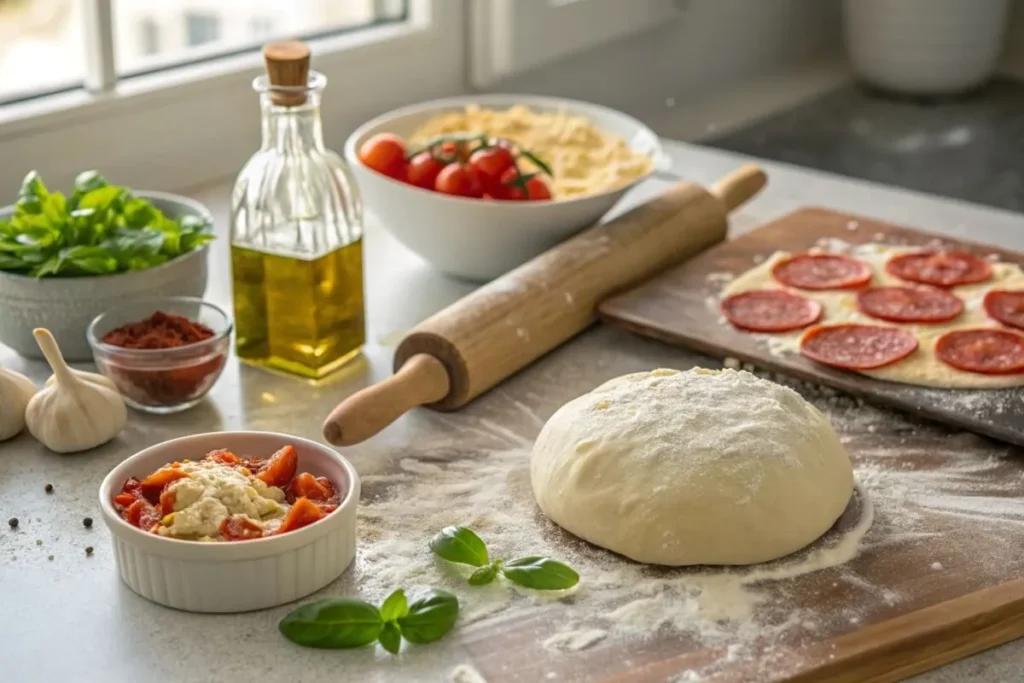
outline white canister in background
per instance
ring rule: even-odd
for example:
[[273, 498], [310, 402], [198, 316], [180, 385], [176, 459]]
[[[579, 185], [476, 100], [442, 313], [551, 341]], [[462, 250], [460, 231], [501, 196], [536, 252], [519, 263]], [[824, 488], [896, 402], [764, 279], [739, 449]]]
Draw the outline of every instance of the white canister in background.
[[983, 84], [993, 73], [1003, 48], [1009, 5], [1008, 0], [844, 0], [844, 28], [848, 53], [855, 72], [865, 82], [886, 90], [913, 95], [938, 95], [962, 92]]

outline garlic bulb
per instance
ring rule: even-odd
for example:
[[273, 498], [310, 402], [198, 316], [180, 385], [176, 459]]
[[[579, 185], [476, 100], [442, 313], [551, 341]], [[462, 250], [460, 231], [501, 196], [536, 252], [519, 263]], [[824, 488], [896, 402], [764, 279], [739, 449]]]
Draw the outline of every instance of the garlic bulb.
[[[72, 368], [69, 368], [75, 376], [87, 382], [104, 386], [116, 392], [117, 388], [113, 381], [101, 374], [83, 371]], [[57, 381], [57, 377], [54, 373], [45, 383], [45, 387], [50, 387]]]
[[70, 453], [89, 449], [101, 445], [118, 435], [127, 422], [127, 410], [121, 396], [106, 384], [82, 378], [66, 364], [51, 333], [45, 329], [39, 328], [33, 331], [37, 343], [54, 372], [55, 381], [35, 395], [28, 404], [25, 417], [29, 431], [50, 450], [61, 453]]
[[33, 382], [20, 373], [0, 367], [0, 442], [16, 435], [24, 429], [26, 408], [31, 398], [36, 394], [37, 389]]

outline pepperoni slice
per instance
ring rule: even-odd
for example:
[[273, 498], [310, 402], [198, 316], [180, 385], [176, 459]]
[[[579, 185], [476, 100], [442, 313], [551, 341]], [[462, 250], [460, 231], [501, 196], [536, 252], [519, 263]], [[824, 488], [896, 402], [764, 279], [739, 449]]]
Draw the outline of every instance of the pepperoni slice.
[[801, 253], [781, 260], [772, 267], [772, 274], [779, 282], [792, 287], [813, 291], [839, 289], [853, 289], [867, 284], [873, 276], [870, 267], [857, 259], [841, 254], [823, 254]]
[[984, 295], [983, 306], [988, 315], [993, 319], [1008, 326], [1024, 329], [1024, 291], [993, 290]]
[[803, 328], [819, 320], [823, 311], [821, 304], [805, 297], [782, 290], [753, 290], [730, 296], [723, 300], [721, 307], [723, 314], [735, 327], [752, 332], [783, 332]]
[[892, 364], [908, 356], [918, 348], [918, 341], [913, 334], [901, 328], [855, 324], [816, 326], [806, 332], [800, 342], [800, 352], [817, 362], [845, 369], [864, 370], [877, 368]]
[[948, 332], [937, 340], [935, 350], [939, 359], [951, 367], [968, 372], [991, 375], [1015, 374], [1024, 372], [1024, 335], [1005, 330], [993, 329], [973, 329]]
[[929, 286], [904, 287], [902, 286], [871, 288], [858, 293], [857, 304], [859, 310], [869, 316], [883, 320], [897, 322], [911, 322], [934, 323], [949, 321], [961, 314], [964, 308], [963, 300], [947, 290]]
[[886, 264], [886, 270], [892, 275], [904, 280], [943, 287], [947, 287], [984, 282], [991, 277], [992, 269], [991, 264], [981, 257], [965, 252], [943, 251], [927, 251], [903, 254], [892, 257]]

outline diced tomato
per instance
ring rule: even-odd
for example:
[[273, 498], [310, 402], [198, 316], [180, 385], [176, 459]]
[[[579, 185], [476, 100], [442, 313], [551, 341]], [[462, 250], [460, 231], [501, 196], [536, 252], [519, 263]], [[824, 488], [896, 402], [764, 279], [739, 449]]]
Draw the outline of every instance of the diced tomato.
[[285, 519], [277, 531], [278, 534], [296, 530], [313, 523], [324, 517], [326, 513], [314, 503], [305, 497], [299, 497], [289, 511]]
[[140, 485], [142, 494], [150, 503], [156, 504], [159, 500], [165, 486], [170, 483], [176, 480], [190, 477], [187, 473], [175, 468], [162, 468], [142, 480]]
[[174, 505], [176, 497], [176, 492], [173, 490], [166, 490], [161, 493], [159, 500], [159, 507], [162, 515], [167, 515], [174, 511]]
[[286, 487], [294, 476], [297, 469], [298, 459], [297, 453], [293, 446], [287, 445], [278, 451], [268, 459], [266, 466], [256, 476], [269, 486]]
[[141, 485], [139, 479], [135, 477], [129, 477], [126, 481], [122, 488], [122, 492], [127, 493], [139, 489], [140, 485]]
[[325, 515], [330, 513], [334, 511], [338, 508], [338, 504], [328, 503], [317, 503], [318, 505]]
[[219, 527], [220, 534], [225, 540], [232, 541], [249, 540], [247, 539], [259, 538], [263, 536], [263, 529], [253, 521], [241, 515], [234, 515], [224, 520]]
[[114, 504], [120, 508], [123, 508], [129, 506], [137, 500], [139, 499], [131, 493], [122, 493], [115, 496], [113, 500]]
[[302, 496], [314, 501], [326, 501], [330, 499], [334, 496], [334, 490], [329, 480], [324, 477], [316, 478], [311, 473], [300, 473], [292, 481], [287, 491], [288, 499], [291, 503]]
[[130, 524], [144, 530], [151, 530], [153, 526], [159, 523], [161, 516], [158, 510], [146, 500], [138, 499], [122, 512], [122, 517]]
[[218, 449], [207, 454], [204, 459], [225, 464], [236, 465], [242, 463], [242, 459], [232, 452], [225, 449]]

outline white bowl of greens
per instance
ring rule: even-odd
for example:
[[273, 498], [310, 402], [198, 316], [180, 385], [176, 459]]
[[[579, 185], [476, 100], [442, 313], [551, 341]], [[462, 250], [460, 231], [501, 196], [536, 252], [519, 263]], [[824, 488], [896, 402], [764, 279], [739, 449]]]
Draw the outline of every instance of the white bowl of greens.
[[202, 205], [185, 197], [157, 192], [136, 192], [110, 184], [93, 170], [78, 175], [71, 195], [48, 191], [38, 174], [31, 171], [21, 186], [16, 204], [0, 209], [0, 341], [25, 357], [42, 357], [31, 333], [37, 326], [51, 330], [68, 361], [88, 361], [93, 357], [85, 334], [89, 322], [101, 313], [134, 300], [156, 296], [203, 296], [207, 284], [207, 243], [213, 239], [211, 213]]

